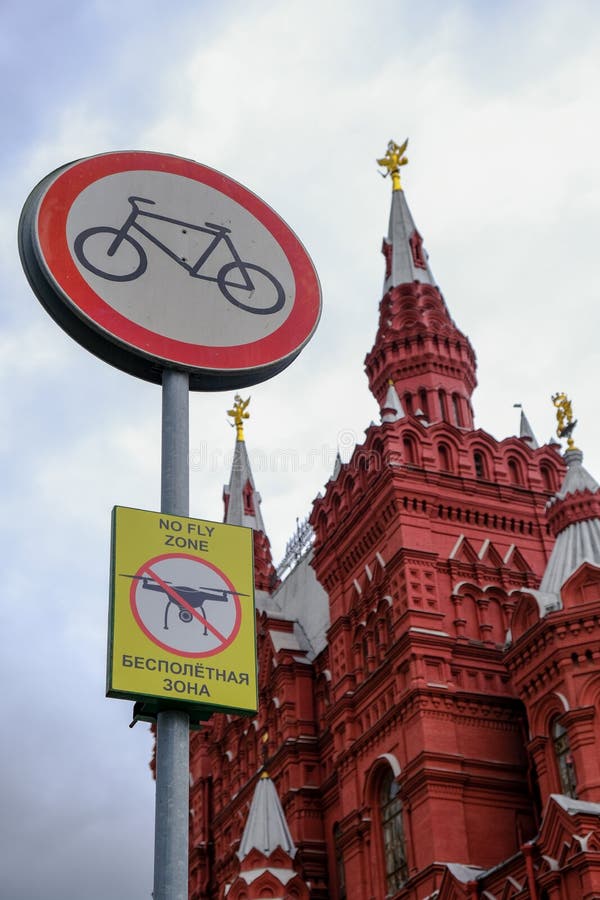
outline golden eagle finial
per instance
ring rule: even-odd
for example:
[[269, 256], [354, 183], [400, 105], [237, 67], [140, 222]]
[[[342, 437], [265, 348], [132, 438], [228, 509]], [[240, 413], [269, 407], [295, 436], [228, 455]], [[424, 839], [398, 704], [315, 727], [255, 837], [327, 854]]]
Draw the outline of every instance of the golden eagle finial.
[[227, 415], [233, 418], [233, 424], [236, 428], [236, 441], [244, 441], [244, 428], [243, 424], [244, 420], [249, 419], [250, 415], [246, 410], [250, 401], [250, 397], [243, 401], [239, 394], [236, 394], [234, 398], [234, 403], [233, 408], [227, 411]]
[[559, 392], [551, 396], [553, 403], [557, 409], [556, 413], [558, 426], [556, 434], [560, 438], [567, 438], [567, 449], [572, 451], [576, 449], [572, 435], [572, 433], [578, 421], [573, 419], [572, 404], [564, 392]]
[[408, 137], [401, 146], [397, 145], [393, 140], [389, 141], [386, 153], [384, 157], [376, 160], [378, 164], [388, 170], [384, 173], [380, 173], [384, 177], [391, 175], [392, 179], [393, 191], [402, 190], [400, 175], [400, 167], [408, 164], [408, 159], [405, 155], [406, 148], [408, 143]]

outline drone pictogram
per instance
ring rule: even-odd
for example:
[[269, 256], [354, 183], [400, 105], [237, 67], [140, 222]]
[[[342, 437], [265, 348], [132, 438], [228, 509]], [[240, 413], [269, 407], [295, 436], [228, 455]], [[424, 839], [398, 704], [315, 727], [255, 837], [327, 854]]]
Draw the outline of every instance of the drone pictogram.
[[176, 606], [179, 610], [178, 615], [179, 619], [186, 624], [192, 622], [194, 615], [194, 610], [200, 610], [201, 615], [196, 616], [204, 625], [204, 635], [207, 636], [210, 625], [203, 604], [208, 601], [227, 602], [234, 596], [250, 596], [244, 593], [223, 589], [207, 587], [193, 587], [181, 585], [174, 585], [170, 582], [145, 575], [136, 575], [122, 574], [121, 577], [131, 578], [142, 582], [143, 589], [162, 593], [169, 597], [164, 614], [164, 629], [168, 631], [168, 615], [172, 606]]
[[251, 596], [237, 590], [224, 573], [208, 561], [186, 554], [167, 554], [149, 560], [134, 573], [119, 573], [120, 577], [131, 580], [130, 600], [132, 612], [139, 626], [154, 643], [172, 652], [193, 656], [208, 656], [227, 648], [235, 638], [240, 628], [242, 614], [241, 599]]

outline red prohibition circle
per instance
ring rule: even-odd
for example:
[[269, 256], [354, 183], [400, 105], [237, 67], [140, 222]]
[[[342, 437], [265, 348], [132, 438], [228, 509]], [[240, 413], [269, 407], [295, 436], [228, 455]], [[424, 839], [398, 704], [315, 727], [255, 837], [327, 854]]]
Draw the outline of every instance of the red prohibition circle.
[[[133, 580], [130, 590], [130, 607], [133, 615], [141, 631], [155, 644], [173, 655], [191, 658], [202, 658], [216, 655], [228, 648], [235, 640], [241, 627], [242, 611], [240, 600], [230, 579], [215, 565], [207, 560], [201, 559], [190, 554], [180, 553], [178, 554], [162, 554], [146, 561], [143, 565], [139, 567], [136, 573], [137, 578]], [[213, 570], [223, 581], [231, 592], [236, 614], [235, 623], [231, 633], [224, 642], [210, 651], [192, 652], [176, 649], [161, 641], [148, 629], [141, 617], [137, 608], [136, 597], [138, 585], [137, 580], [155, 564], [170, 559], [188, 559]]]
[[[231, 372], [273, 365], [298, 351], [311, 336], [319, 319], [321, 302], [319, 282], [310, 258], [297, 236], [271, 208], [249, 190], [221, 173], [191, 160], [157, 153], [129, 151], [91, 157], [72, 164], [60, 172], [47, 189], [39, 205], [36, 224], [36, 233], [43, 264], [62, 295], [97, 328], [144, 355], [187, 367]], [[184, 342], [156, 333], [128, 319], [103, 300], [84, 279], [76, 265], [67, 240], [67, 219], [71, 208], [79, 195], [94, 182], [108, 176], [129, 171], [151, 171], [177, 175], [200, 182], [220, 192], [246, 209], [267, 229], [279, 244], [291, 267], [295, 282], [295, 298], [291, 312], [278, 329], [259, 340], [234, 346], [208, 346]]]

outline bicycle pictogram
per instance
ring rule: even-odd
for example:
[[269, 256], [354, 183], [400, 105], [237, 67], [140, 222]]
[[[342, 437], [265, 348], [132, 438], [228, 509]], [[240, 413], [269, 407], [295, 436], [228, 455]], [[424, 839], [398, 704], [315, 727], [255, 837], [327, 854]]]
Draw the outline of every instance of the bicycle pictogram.
[[[117, 282], [131, 282], [143, 275], [148, 265], [148, 257], [142, 245], [130, 232], [137, 231], [196, 279], [216, 283], [223, 297], [236, 307], [254, 314], [269, 315], [281, 310], [285, 302], [285, 291], [274, 275], [261, 266], [242, 260], [233, 242], [230, 229], [222, 225], [206, 222], [202, 225], [186, 222], [138, 207], [140, 203], [155, 205], [155, 201], [137, 196], [130, 196], [131, 211], [120, 228], [107, 225], [88, 228], [78, 234], [74, 242], [74, 252], [80, 263], [92, 273], [106, 280]], [[141, 223], [139, 219], [149, 219], [180, 226], [184, 235], [190, 230], [211, 236], [208, 247], [193, 261], [179, 256]], [[201, 271], [216, 249], [224, 244], [233, 260], [220, 267], [215, 276]]]

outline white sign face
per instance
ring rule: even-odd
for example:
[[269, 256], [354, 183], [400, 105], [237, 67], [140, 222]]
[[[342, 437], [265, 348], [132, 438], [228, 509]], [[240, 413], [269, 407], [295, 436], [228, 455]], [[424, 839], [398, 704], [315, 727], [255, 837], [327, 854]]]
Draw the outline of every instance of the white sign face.
[[82, 277], [107, 304], [131, 321], [171, 339], [217, 347], [251, 343], [277, 330], [291, 313], [295, 297], [295, 283], [291, 267], [280, 246], [268, 229], [240, 204], [208, 185], [169, 173], [140, 171], [119, 173], [98, 180], [79, 194], [67, 217], [67, 240]]
[[24, 206], [19, 229], [19, 246], [24, 269], [36, 294], [59, 324], [79, 342], [113, 365], [157, 383], [166, 367], [188, 371], [192, 388], [208, 390], [242, 387], [267, 379], [288, 365], [312, 336], [320, 317], [321, 301], [319, 284], [313, 265], [297, 237], [270, 207], [241, 185], [214, 170], [178, 157], [134, 151], [91, 157], [63, 167], [39, 183]]

